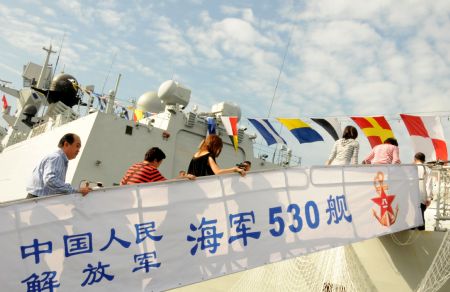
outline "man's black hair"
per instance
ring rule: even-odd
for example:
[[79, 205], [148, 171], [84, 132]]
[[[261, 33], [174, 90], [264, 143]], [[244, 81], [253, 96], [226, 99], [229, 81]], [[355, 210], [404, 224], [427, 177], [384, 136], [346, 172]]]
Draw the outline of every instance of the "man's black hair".
[[75, 134], [71, 133], [67, 133], [61, 138], [58, 144], [58, 147], [61, 148], [64, 146], [64, 142], [66, 142], [71, 145], [72, 144], [74, 143], [75, 139]]
[[392, 137], [391, 138], [387, 138], [384, 142], [386, 144], [390, 144], [396, 146], [398, 146], [398, 143], [396, 139]]
[[425, 161], [425, 154], [421, 152], [417, 152], [414, 157], [417, 160], [421, 161], [423, 164]]
[[158, 162], [166, 158], [166, 156], [165, 154], [160, 148], [156, 147], [152, 147], [146, 152], [144, 160], [149, 162], [153, 162], [155, 160]]

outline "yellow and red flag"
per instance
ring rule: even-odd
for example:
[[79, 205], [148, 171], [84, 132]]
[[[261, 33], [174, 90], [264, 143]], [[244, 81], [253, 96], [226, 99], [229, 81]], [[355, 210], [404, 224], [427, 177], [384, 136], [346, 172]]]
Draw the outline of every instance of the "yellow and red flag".
[[138, 109], [134, 109], [133, 115], [133, 119], [135, 122], [139, 121], [144, 118], [144, 113], [143, 111]]
[[388, 138], [394, 138], [393, 132], [389, 124], [383, 116], [377, 116], [373, 117], [351, 117], [352, 120], [360, 127], [363, 132], [367, 137], [372, 148], [377, 145], [381, 144]]
[[236, 116], [228, 116], [226, 117], [222, 116], [221, 119], [225, 129], [227, 133], [230, 137], [234, 146], [236, 152], [238, 149], [238, 131], [237, 127], [238, 121], [238, 117]]

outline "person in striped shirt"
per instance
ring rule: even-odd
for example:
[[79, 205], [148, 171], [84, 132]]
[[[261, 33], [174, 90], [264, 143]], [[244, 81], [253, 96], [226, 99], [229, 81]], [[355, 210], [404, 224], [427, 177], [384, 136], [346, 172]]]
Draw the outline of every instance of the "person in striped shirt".
[[[144, 161], [136, 163], [129, 167], [127, 171], [121, 180], [120, 185], [126, 185], [144, 183], [163, 181], [167, 180], [160, 172], [158, 168], [166, 157], [165, 153], [161, 149], [157, 147], [152, 147], [145, 153]], [[181, 174], [178, 178], [182, 178], [195, 179], [195, 176], [186, 174]]]
[[78, 135], [71, 133], [66, 133], [60, 140], [58, 144], [59, 150], [44, 157], [34, 169], [30, 180], [26, 188], [28, 193], [27, 199], [45, 196], [55, 194], [69, 194], [79, 192], [85, 195], [91, 190], [88, 186], [77, 189], [73, 188], [71, 184], [65, 182], [66, 174], [69, 160], [75, 159], [81, 149], [81, 141]]
[[399, 152], [398, 143], [395, 138], [387, 138], [383, 144], [376, 145], [371, 151], [367, 157], [363, 160], [362, 164], [400, 164], [401, 162], [399, 156]]

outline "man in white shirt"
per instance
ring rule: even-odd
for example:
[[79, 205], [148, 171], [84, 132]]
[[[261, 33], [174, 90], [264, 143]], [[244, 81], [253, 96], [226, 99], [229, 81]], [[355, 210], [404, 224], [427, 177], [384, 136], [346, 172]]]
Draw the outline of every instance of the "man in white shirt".
[[425, 155], [421, 152], [417, 152], [414, 157], [414, 163], [419, 165], [418, 166], [419, 185], [419, 189], [421, 200], [421, 206], [420, 204], [421, 209], [422, 217], [424, 224], [418, 227], [419, 230], [425, 230], [425, 222], [424, 213], [426, 209], [430, 204], [432, 199], [432, 182], [430, 174], [430, 169], [424, 165], [425, 159]]

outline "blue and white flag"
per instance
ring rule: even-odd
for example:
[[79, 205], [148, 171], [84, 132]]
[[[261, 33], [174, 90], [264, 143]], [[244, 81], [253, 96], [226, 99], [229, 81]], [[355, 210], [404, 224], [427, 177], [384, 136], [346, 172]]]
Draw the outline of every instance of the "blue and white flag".
[[207, 122], [207, 131], [206, 136], [207, 136], [211, 134], [216, 134], [216, 122], [214, 117], [208, 117], [206, 118]]
[[93, 94], [97, 99], [98, 103], [100, 107], [100, 111], [103, 111], [106, 107], [106, 96], [96, 93], [92, 92], [92, 96]]
[[275, 130], [268, 120], [269, 119], [254, 119], [248, 118], [248, 119], [257, 130], [258, 130], [269, 146], [276, 143], [285, 144], [286, 144], [286, 142]]

